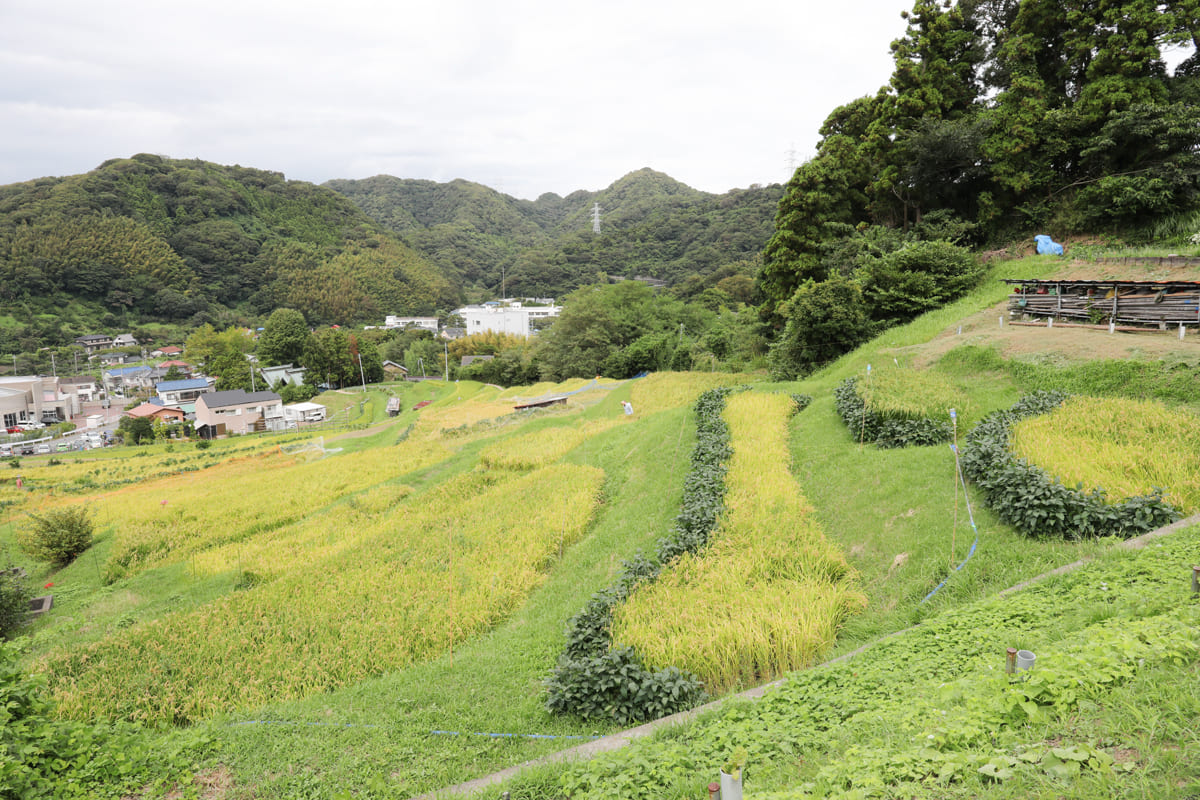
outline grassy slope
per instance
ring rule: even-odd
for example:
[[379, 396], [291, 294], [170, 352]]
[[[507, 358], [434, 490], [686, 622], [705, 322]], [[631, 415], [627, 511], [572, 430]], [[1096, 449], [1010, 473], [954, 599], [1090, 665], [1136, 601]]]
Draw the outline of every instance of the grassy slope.
[[[558, 654], [564, 624], [592, 592], [606, 584], [623, 559], [666, 533], [677, 509], [692, 433], [689, 409], [678, 407], [608, 431], [581, 446], [569, 459], [606, 470], [606, 503], [589, 536], [565, 553], [547, 581], [512, 620], [443, 659], [314, 698], [214, 721], [215, 760], [234, 772], [224, 797], [323, 797], [351, 791], [355, 797], [403, 797], [460, 781], [570, 745], [570, 740], [430, 734], [436, 730], [470, 733], [585, 735], [608, 732], [545, 714], [539, 685]], [[838, 649], [846, 650], [943, 610], [981, 597], [1104, 545], [1065, 545], [1020, 539], [973, 501], [981, 544], [968, 569], [956, 573], [929, 604], [920, 601], [965, 556], [972, 537], [963, 505], [955, 506], [952, 454], [947, 447], [887, 452], [858, 447], [833, 413], [831, 392], [840, 380], [884, 359], [931, 361], [927, 343], [946, 336], [961, 319], [995, 316], [989, 310], [1006, 296], [1006, 286], [991, 282], [969, 298], [886, 335], [803, 382], [786, 388], [809, 393], [817, 399], [793, 424], [793, 469], [830, 537], [841, 544], [860, 573], [872, 607], [848, 626]], [[197, 605], [228, 590], [229, 577], [188, 584], [179, 568], [150, 571], [130, 585], [100, 588], [95, 564], [105, 557], [105, 535], [94, 552], [56, 576], [56, 600], [84, 626], [110, 624], [125, 614], [153, 615], [182, 603]], [[400, 385], [405, 413], [397, 420], [385, 421], [383, 392], [362, 409], [361, 421], [378, 420], [380, 428], [325, 443], [350, 450], [389, 444], [416, 418], [410, 407], [422, 398], [453, 404], [452, 386]], [[1009, 405], [1022, 390], [1005, 371], [959, 372], [953, 376], [971, 394], [972, 406], [961, 413], [964, 429], [989, 410]], [[420, 491], [473, 466], [484, 440], [467, 443], [453, 459], [405, 479]], [[583, 413], [587, 417], [615, 416], [629, 389], [620, 388]], [[992, 277], [1026, 277], [1053, 264], [1031, 260], [1000, 266]], [[551, 769], [525, 786], [524, 796], [542, 796], [557, 774]], [[562, 423], [552, 417], [519, 430]], [[967, 335], [963, 342], [980, 343], [980, 335]], [[344, 395], [349, 406], [361, 397]]]

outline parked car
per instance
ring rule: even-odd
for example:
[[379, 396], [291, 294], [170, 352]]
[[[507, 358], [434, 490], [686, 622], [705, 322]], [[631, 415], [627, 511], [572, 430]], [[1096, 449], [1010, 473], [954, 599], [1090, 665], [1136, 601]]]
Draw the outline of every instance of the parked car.
[[23, 420], [18, 423], [18, 427], [22, 430], [26, 431], [37, 430], [45, 428], [44, 424], [35, 420]]
[[52, 452], [49, 444], [44, 443], [37, 446], [37, 454], [48, 454]]
[[36, 451], [32, 445], [25, 445], [20, 447], [20, 455], [34, 455]]
[[10, 434], [18, 434], [23, 432], [22, 428], [16, 425], [6, 428], [6, 432]]

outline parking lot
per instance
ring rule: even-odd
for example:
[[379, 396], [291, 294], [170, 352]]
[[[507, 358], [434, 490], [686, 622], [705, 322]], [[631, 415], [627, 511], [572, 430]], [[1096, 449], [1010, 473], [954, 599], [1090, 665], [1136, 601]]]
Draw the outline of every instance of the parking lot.
[[[0, 456], [44, 456], [104, 446], [106, 433], [110, 438], [119, 423], [122, 410], [120, 406], [106, 408], [100, 401], [92, 403], [83, 403], [79, 414], [72, 417], [70, 421], [76, 425], [76, 429], [60, 437], [54, 438], [49, 435], [52, 428], [39, 429], [42, 436], [25, 439], [23, 434], [0, 433]], [[98, 416], [100, 423], [97, 427], [89, 428], [89, 417]]]

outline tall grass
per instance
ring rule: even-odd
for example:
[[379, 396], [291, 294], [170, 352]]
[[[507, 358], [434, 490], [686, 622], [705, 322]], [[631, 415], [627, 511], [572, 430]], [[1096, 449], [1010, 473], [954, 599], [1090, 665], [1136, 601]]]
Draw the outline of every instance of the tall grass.
[[787, 420], [795, 405], [788, 395], [746, 392], [730, 397], [725, 414], [731, 432], [733, 452], [727, 475], [726, 509], [708, 548], [700, 555], [684, 555], [656, 581], [638, 589], [614, 613], [613, 642], [633, 645], [650, 665], [680, 667], [696, 674], [711, 693], [765, 680], [816, 661], [832, 644], [843, 618], [863, 606], [865, 599], [851, 588], [852, 574], [842, 555], [826, 539], [788, 469]]
[[1189, 411], [1171, 409], [1156, 401], [1074, 396], [1050, 413], [1023, 420], [1014, 426], [1009, 442], [1015, 454], [1044, 469], [1070, 487], [1080, 483], [1085, 491], [1103, 487], [1111, 502], [1151, 493], [1156, 488], [1164, 488], [1167, 501], [1187, 514], [1200, 509], [1200, 416]]

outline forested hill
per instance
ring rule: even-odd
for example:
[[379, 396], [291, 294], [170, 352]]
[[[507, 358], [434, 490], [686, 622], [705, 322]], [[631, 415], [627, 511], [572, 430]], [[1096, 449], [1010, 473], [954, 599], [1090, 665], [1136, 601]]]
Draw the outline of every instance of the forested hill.
[[84, 175], [42, 179], [0, 187], [0, 309], [35, 326], [26, 335], [51, 341], [146, 320], [198, 324], [267, 314], [284, 305], [303, 311], [310, 323], [375, 322], [388, 313], [427, 313], [455, 307], [460, 291], [438, 268], [335, 191], [264, 170], [143, 154], [108, 161]]
[[[500, 291], [502, 278], [509, 294], [557, 296], [610, 275], [643, 275], [665, 280], [687, 295], [732, 275], [753, 276], [755, 259], [772, 234], [776, 208], [784, 190], [778, 185], [735, 190], [719, 195], [699, 191], [651, 169], [640, 169], [598, 192], [576, 191], [564, 197], [548, 192], [534, 201], [516, 199], [479, 184], [458, 180], [445, 183], [380, 176], [362, 180], [335, 180], [324, 184], [350, 198], [359, 208], [441, 266], [466, 287], [481, 295]], [[601, 215], [601, 234], [593, 233], [593, 209], [598, 203]]]

